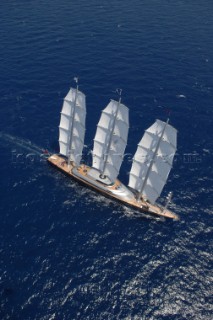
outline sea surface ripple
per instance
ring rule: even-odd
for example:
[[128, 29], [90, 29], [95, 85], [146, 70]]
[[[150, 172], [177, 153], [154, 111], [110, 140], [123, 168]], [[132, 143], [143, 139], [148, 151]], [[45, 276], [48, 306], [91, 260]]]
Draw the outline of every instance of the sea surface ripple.
[[[13, 320], [123, 319], [130, 320], [211, 320], [213, 315], [212, 292], [213, 283], [212, 270], [213, 235], [212, 212], [212, 160], [213, 80], [212, 1], [184, 0], [124, 0], [92, 1], [45, 0], [8, 0], [0, 2], [0, 41], [1, 45], [0, 64], [0, 145], [1, 149], [0, 166], [1, 177], [0, 182], [0, 320]], [[167, 221], [146, 216], [138, 219], [133, 211], [115, 203], [79, 185], [47, 165], [44, 150], [58, 152], [58, 126], [62, 100], [72, 83], [75, 76], [79, 76], [81, 89], [87, 96], [87, 115], [84, 160], [91, 162], [91, 150], [96, 127], [101, 111], [111, 98], [116, 98], [115, 88], [123, 88], [122, 100], [130, 108], [130, 129], [126, 153], [133, 155], [144, 131], [158, 118], [165, 120], [170, 109], [170, 123], [178, 129], [178, 149], [171, 175], [160, 199], [161, 204], [170, 190], [174, 192], [172, 208], [180, 217], [179, 222]], [[131, 163], [127, 155], [121, 168], [120, 179], [127, 183]]]

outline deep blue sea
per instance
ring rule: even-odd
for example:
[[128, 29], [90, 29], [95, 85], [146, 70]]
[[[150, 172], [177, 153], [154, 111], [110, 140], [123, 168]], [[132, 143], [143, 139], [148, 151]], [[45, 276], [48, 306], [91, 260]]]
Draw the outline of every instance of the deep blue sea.
[[[213, 0], [207, 0], [86, 0], [1, 0], [0, 5], [0, 194], [0, 320], [112, 320], [116, 319], [137, 320], [211, 320], [213, 316], [212, 290], [213, 286], [213, 240], [212, 204], [213, 96]], [[171, 207], [180, 217], [179, 221], [167, 221], [146, 216], [138, 219], [133, 211], [113, 202], [78, 184], [48, 165], [42, 154], [43, 149], [58, 153], [58, 126], [63, 99], [78, 75], [81, 89], [87, 95], [87, 111], [84, 161], [91, 162], [90, 152], [101, 111], [112, 98], [116, 98], [115, 88], [123, 88], [122, 101], [130, 108], [130, 129], [126, 152], [133, 155], [144, 132], [156, 119], [166, 120], [168, 108], [171, 112], [169, 121], [178, 131], [178, 149], [173, 168], [159, 202], [163, 203], [168, 192], [173, 191], [174, 195]], [[131, 163], [127, 156], [121, 168], [120, 179], [127, 184]]]

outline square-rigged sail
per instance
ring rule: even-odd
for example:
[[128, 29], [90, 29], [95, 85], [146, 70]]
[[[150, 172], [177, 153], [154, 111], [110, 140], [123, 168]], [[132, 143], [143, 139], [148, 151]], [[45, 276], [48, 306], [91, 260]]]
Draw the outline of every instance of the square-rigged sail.
[[69, 161], [73, 161], [75, 165], [79, 165], [82, 156], [82, 152], [84, 144], [85, 129], [85, 125], [86, 109], [85, 95], [77, 89], [71, 88], [65, 98], [63, 103], [59, 128], [59, 134], [60, 154], [64, 155], [68, 157]]
[[113, 182], [117, 178], [123, 158], [123, 155], [126, 147], [128, 134], [129, 124], [129, 112], [128, 108], [124, 105], [117, 101], [111, 100], [107, 107], [103, 110], [98, 124], [96, 133], [94, 141], [93, 156], [93, 167], [99, 170], [101, 174], [106, 176]]
[[130, 172], [129, 183], [128, 185], [132, 188], [138, 191], [143, 197], [147, 199], [153, 204], [160, 195], [165, 184], [172, 166], [174, 155], [176, 151], [177, 139], [177, 130], [169, 124], [159, 120], [157, 120], [154, 124], [146, 130], [144, 135], [139, 144], [136, 152], [134, 156], [133, 161], [132, 167]]

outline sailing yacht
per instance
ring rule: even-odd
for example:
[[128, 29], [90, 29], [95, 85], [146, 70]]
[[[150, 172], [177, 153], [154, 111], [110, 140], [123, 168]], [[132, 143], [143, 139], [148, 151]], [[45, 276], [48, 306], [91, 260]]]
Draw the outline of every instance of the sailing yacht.
[[106, 196], [118, 201], [126, 206], [134, 208], [138, 213], [141, 212], [177, 220], [178, 216], [167, 208], [171, 198], [171, 193], [169, 194], [167, 204], [163, 207], [155, 203], [159, 197], [166, 182], [171, 169], [174, 156], [176, 150], [177, 132], [169, 123], [158, 120], [150, 127], [146, 130], [144, 135], [138, 145], [136, 152], [134, 156], [130, 173], [128, 186], [125, 186], [121, 181], [117, 179], [127, 143], [129, 124], [129, 110], [121, 101], [121, 90], [118, 101], [111, 100], [102, 113], [97, 126], [97, 130], [95, 135], [92, 156], [92, 166], [81, 164], [82, 152], [84, 144], [85, 130], [86, 106], [86, 99], [84, 93], [79, 90], [77, 82], [77, 87], [70, 89], [64, 100], [62, 108], [59, 129], [59, 137], [60, 153], [51, 155], [48, 159], [49, 163], [69, 176], [81, 183], [101, 193]]

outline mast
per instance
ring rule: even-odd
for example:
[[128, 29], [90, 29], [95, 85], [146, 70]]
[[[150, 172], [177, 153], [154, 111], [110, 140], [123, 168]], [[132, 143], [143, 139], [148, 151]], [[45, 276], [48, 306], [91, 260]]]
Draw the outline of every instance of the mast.
[[[68, 165], [69, 165], [71, 161], [77, 166], [79, 165], [81, 159], [84, 143], [85, 129], [86, 107], [86, 101], [84, 93], [78, 90], [78, 85], [77, 88], [71, 88], [65, 97], [63, 103], [60, 120], [59, 129], [59, 138], [60, 154], [66, 156]], [[76, 83], [77, 81], [76, 77], [75, 79]]]
[[104, 176], [104, 171], [105, 171], [108, 158], [110, 148], [112, 140], [113, 133], [115, 128], [116, 119], [118, 114], [119, 107], [121, 103], [121, 99], [122, 89], [117, 89], [116, 92], [117, 92], [119, 96], [119, 100], [117, 106], [116, 111], [114, 115], [113, 123], [111, 131], [111, 133], [109, 141], [106, 152], [106, 157], [104, 162], [104, 166], [102, 170], [102, 172], [100, 176], [100, 178], [104, 179], [105, 175]]
[[[129, 124], [129, 110], [125, 105], [121, 103], [121, 98], [119, 101], [111, 100], [108, 104], [102, 111], [100, 119], [98, 123], [96, 132], [94, 140], [93, 155], [93, 160], [92, 167], [99, 171], [99, 178], [104, 179], [104, 176], [107, 176], [111, 181], [115, 181], [119, 173], [120, 168], [123, 158], [123, 156], [127, 143]], [[121, 89], [120, 92], [121, 95]]]
[[139, 192], [137, 196], [137, 200], [138, 202], [140, 198], [147, 182], [150, 172], [154, 163], [154, 161], [155, 159], [160, 146], [160, 144], [162, 140], [166, 127], [169, 121], [169, 118], [168, 118], [165, 124], [160, 137], [159, 138], [156, 148], [153, 155], [149, 166], [143, 182], [143, 184], [140, 191]]
[[75, 116], [76, 105], [78, 93], [78, 78], [76, 77], [75, 76], [74, 80], [76, 83], [76, 92], [75, 97], [73, 110], [72, 115], [69, 116], [72, 116], [72, 120], [69, 125], [70, 136], [69, 141], [70, 148], [70, 152], [69, 152], [70, 154], [68, 158], [68, 165], [70, 165], [71, 161], [71, 154], [73, 153], [71, 153], [73, 137], [74, 126]]

